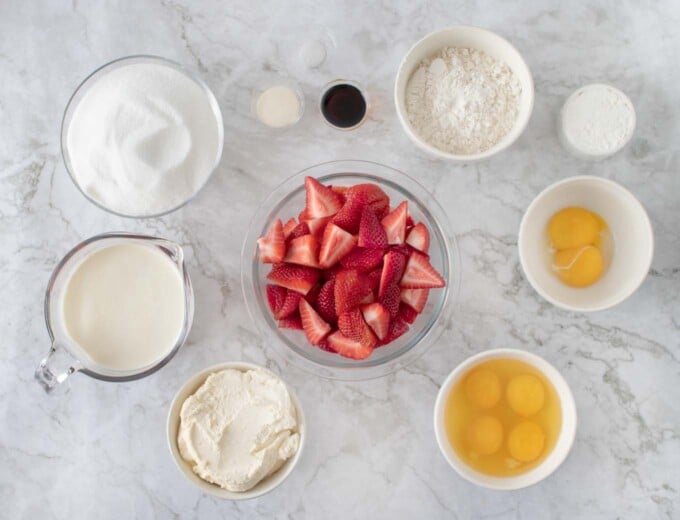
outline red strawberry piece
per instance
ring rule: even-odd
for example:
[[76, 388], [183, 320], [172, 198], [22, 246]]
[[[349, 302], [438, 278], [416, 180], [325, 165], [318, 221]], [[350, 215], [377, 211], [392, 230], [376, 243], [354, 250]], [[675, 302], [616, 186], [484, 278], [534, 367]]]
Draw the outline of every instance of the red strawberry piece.
[[338, 316], [338, 328], [344, 336], [370, 348], [374, 348], [377, 341], [371, 329], [364, 319], [360, 309], [356, 308]]
[[394, 318], [399, 314], [400, 294], [400, 288], [395, 284], [391, 284], [385, 290], [383, 295], [379, 297], [379, 301], [385, 308], [389, 312], [390, 316]]
[[266, 289], [266, 293], [268, 304], [274, 316], [276, 317], [278, 313], [283, 306], [287, 295], [287, 290], [283, 287], [277, 285], [267, 284]]
[[285, 262], [314, 267], [319, 267], [318, 262], [319, 243], [316, 237], [308, 234], [292, 239], [289, 243], [284, 260]]
[[328, 344], [334, 351], [343, 356], [354, 359], [365, 359], [372, 353], [373, 349], [349, 338], [343, 335], [339, 330], [328, 336]]
[[406, 239], [406, 243], [416, 249], [427, 254], [430, 242], [430, 236], [427, 228], [423, 223], [418, 223], [410, 231]]
[[346, 194], [347, 201], [353, 199], [361, 203], [362, 206], [369, 205], [375, 212], [379, 219], [383, 218], [389, 211], [389, 198], [383, 190], [376, 185], [371, 183], [355, 185], [349, 188]]
[[302, 298], [299, 303], [299, 307], [302, 324], [303, 329], [308, 340], [312, 345], [316, 345], [331, 332], [331, 327], [323, 320], [309, 303]]
[[367, 277], [356, 270], [345, 270], [338, 273], [335, 279], [334, 293], [335, 301], [335, 309], [338, 316], [358, 306], [372, 291]]
[[382, 267], [373, 271], [368, 274], [368, 281], [372, 291], [376, 292], [378, 290], [381, 277], [382, 277]]
[[386, 233], [375, 213], [370, 206], [366, 206], [363, 210], [360, 222], [358, 238], [358, 247], [377, 249], [383, 250], [388, 245]]
[[321, 349], [326, 351], [335, 353], [335, 351], [330, 345], [328, 338], [324, 338], [318, 343], [317, 347]]
[[278, 263], [273, 265], [272, 269], [266, 278], [275, 284], [300, 293], [306, 295], [309, 291], [320, 278], [320, 272], [316, 269], [308, 267], [282, 263]]
[[299, 302], [302, 297], [298, 292], [288, 290], [283, 304], [278, 312], [274, 313], [274, 317], [279, 320], [286, 318], [290, 316], [298, 310]]
[[322, 273], [323, 278], [325, 281], [334, 280], [338, 273], [346, 269], [340, 264], [338, 264], [333, 267], [332, 268], [323, 270]]
[[351, 233], [358, 233], [362, 213], [364, 205], [362, 205], [360, 201], [348, 199], [342, 207], [331, 220], [332, 223]]
[[322, 318], [329, 323], [335, 323], [337, 320], [337, 315], [335, 309], [335, 296], [334, 294], [335, 280], [331, 279], [322, 286], [315, 306], [317, 311]]
[[303, 330], [302, 322], [300, 316], [297, 312], [285, 319], [279, 320], [278, 325], [279, 328], [288, 329]]
[[306, 222], [302, 221], [296, 225], [296, 227], [291, 230], [291, 232], [287, 238], [288, 241], [310, 234], [309, 228]]
[[409, 330], [409, 325], [405, 322], [401, 316], [397, 316], [395, 319], [391, 320], [388, 332], [385, 338], [378, 342], [377, 346], [382, 346], [392, 342], [404, 334]]
[[311, 234], [319, 238], [321, 237], [326, 226], [329, 221], [330, 221], [331, 217], [323, 217], [320, 218], [305, 220]]
[[380, 281], [379, 292], [379, 296], [382, 296], [389, 286], [398, 284], [402, 277], [406, 263], [406, 258], [398, 252], [393, 251], [389, 251], [384, 257], [383, 267]]
[[306, 205], [305, 212], [310, 219], [314, 219], [331, 216], [338, 212], [343, 205], [338, 195], [330, 188], [323, 185], [315, 179], [309, 176], [305, 178], [306, 200]]
[[371, 290], [364, 299], [359, 302], [360, 305], [364, 305], [372, 303], [375, 301], [375, 296]]
[[329, 186], [340, 198], [343, 204], [345, 203], [346, 199], [346, 194], [349, 188], [350, 187], [344, 186], [338, 186], [332, 185], [334, 186]]
[[324, 268], [328, 268], [332, 266], [351, 251], [356, 245], [356, 237], [330, 222], [324, 231], [319, 256], [319, 264]]
[[405, 237], [407, 209], [407, 202], [403, 201], [393, 211], [383, 218], [381, 222], [387, 234], [388, 242], [390, 244], [403, 244]]
[[371, 328], [375, 334], [380, 340], [384, 339], [388, 332], [390, 317], [389, 313], [382, 304], [376, 302], [362, 307], [361, 310], [365, 321]]
[[305, 298], [311, 305], [315, 306], [318, 300], [318, 297], [320, 293], [322, 285], [321, 283], [316, 283], [308, 292], [305, 296]]
[[295, 218], [290, 218], [283, 227], [284, 237], [285, 239], [289, 239], [288, 238], [293, 229], [297, 226], [298, 222]]
[[412, 228], [414, 227], [415, 223], [411, 215], [407, 214], [406, 221], [406, 228], [407, 232]]
[[283, 231], [283, 226], [280, 219], [277, 219], [264, 237], [259, 238], [257, 241], [259, 247], [260, 257], [260, 261], [263, 263], [277, 263], [282, 261], [285, 255], [286, 249], [285, 239]]
[[310, 218], [307, 214], [306, 209], [303, 209], [298, 215], [298, 220], [301, 222], [307, 220], [311, 219]]
[[400, 303], [399, 310], [399, 314], [407, 323], [411, 324], [415, 321], [419, 314], [419, 313], [409, 306], [403, 303]]
[[397, 245], [392, 245], [389, 249], [402, 255], [407, 259], [410, 255], [413, 249], [409, 246], [405, 244], [401, 244]]
[[429, 294], [429, 289], [401, 289], [400, 300], [409, 306], [418, 313], [422, 312], [426, 304]]
[[445, 281], [437, 271], [430, 265], [428, 256], [418, 251], [413, 251], [407, 262], [405, 270], [400, 282], [401, 287], [408, 288], [436, 288], [445, 286]]
[[342, 258], [340, 262], [343, 267], [350, 269], [356, 269], [363, 272], [367, 272], [372, 270], [382, 262], [384, 253], [382, 249], [370, 249], [356, 248], [346, 256]]

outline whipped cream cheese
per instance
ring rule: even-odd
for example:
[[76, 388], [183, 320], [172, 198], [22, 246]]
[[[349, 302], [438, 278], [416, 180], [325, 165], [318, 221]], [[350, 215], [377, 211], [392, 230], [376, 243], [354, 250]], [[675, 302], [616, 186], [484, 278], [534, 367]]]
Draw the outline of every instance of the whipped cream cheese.
[[248, 491], [259, 482], [279, 469], [283, 463], [297, 452], [300, 440], [296, 410], [285, 385], [282, 381], [264, 370], [248, 370], [226, 369], [210, 375], [199, 389], [183, 403], [180, 414], [180, 426], [178, 436], [178, 446], [182, 457], [191, 464], [194, 472], [203, 479], [232, 492]]

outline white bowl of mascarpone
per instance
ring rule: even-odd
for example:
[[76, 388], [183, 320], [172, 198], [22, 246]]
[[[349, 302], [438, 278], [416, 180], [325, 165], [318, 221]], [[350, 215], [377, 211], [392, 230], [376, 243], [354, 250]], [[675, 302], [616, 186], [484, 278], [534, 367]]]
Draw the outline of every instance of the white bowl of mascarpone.
[[208, 367], [192, 377], [180, 388], [172, 402], [167, 419], [167, 438], [170, 451], [177, 466], [184, 476], [203, 491], [214, 496], [234, 500], [243, 500], [255, 498], [272, 491], [286, 479], [298, 462], [305, 443], [305, 421], [299, 400], [281, 379], [269, 370], [253, 364], [241, 362], [227, 362]]

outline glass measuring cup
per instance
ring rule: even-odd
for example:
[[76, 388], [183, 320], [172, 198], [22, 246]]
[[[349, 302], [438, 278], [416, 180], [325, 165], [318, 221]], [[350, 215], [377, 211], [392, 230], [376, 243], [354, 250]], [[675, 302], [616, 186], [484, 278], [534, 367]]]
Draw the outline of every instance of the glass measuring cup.
[[[53, 271], [46, 292], [44, 306], [46, 324], [52, 343], [50, 350], [40, 363], [35, 372], [35, 378], [47, 392], [54, 390], [73, 373], [82, 372], [99, 380], [118, 382], [129, 381], [145, 377], [166, 365], [184, 343], [189, 333], [193, 321], [194, 297], [190, 278], [184, 262], [184, 254], [182, 248], [176, 243], [156, 237], [122, 232], [114, 232], [94, 236], [78, 244], [66, 254]], [[79, 344], [73, 341], [67, 331], [63, 315], [62, 301], [65, 289], [72, 274], [85, 258], [97, 251], [109, 246], [130, 243], [140, 244], [156, 249], [167, 257], [176, 267], [183, 281], [184, 297], [184, 310], [183, 323], [175, 345], [161, 358], [148, 365], [131, 370], [113, 369], [96, 363]]]

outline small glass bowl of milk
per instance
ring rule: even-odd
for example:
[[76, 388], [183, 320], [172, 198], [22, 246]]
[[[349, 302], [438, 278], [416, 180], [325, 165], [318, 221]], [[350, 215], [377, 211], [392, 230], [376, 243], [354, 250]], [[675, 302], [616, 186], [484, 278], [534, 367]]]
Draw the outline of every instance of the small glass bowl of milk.
[[194, 296], [182, 249], [178, 244], [164, 239], [120, 232], [97, 235], [77, 244], [57, 265], [48, 284], [45, 300], [45, 318], [52, 345], [47, 355], [40, 363], [35, 373], [36, 378], [46, 391], [51, 391], [75, 372], [81, 372], [98, 379], [117, 382], [135, 380], [149, 375], [165, 365], [185, 342], [193, 321]]

